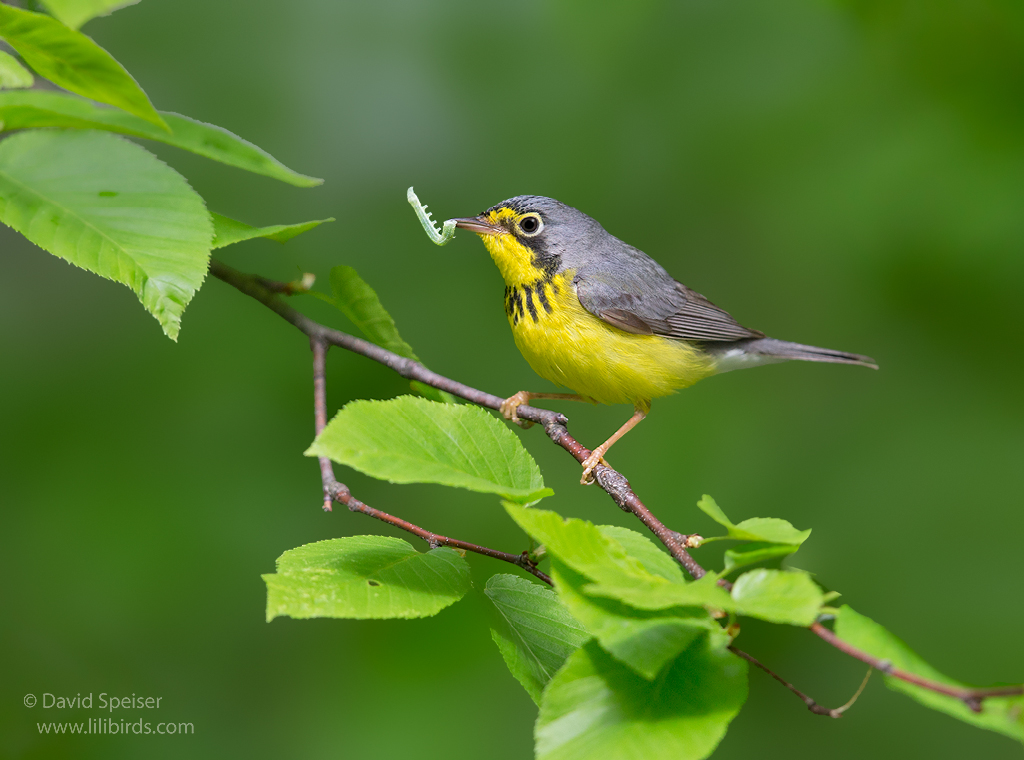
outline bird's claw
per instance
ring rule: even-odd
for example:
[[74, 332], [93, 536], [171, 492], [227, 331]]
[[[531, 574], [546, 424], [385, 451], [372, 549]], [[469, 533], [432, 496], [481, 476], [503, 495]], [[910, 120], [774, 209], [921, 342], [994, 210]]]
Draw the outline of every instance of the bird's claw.
[[594, 469], [599, 465], [610, 467], [609, 463], [603, 458], [603, 452], [598, 449], [593, 452], [583, 463], [583, 473], [580, 481], [582, 485], [590, 485], [595, 482], [595, 478], [593, 474]]
[[529, 421], [521, 420], [517, 414], [517, 410], [520, 405], [527, 405], [530, 399], [528, 392], [520, 391], [502, 402], [499, 408], [500, 412], [506, 419], [511, 421], [525, 429], [531, 427], [534, 423]]

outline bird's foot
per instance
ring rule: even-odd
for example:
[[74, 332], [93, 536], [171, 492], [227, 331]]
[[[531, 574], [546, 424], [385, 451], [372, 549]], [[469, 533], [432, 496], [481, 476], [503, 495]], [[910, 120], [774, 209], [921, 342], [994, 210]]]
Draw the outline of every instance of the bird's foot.
[[593, 471], [599, 464], [610, 467], [610, 464], [603, 457], [604, 451], [603, 447], [597, 447], [583, 463], [583, 473], [580, 481], [582, 485], [592, 485], [595, 481]]
[[521, 420], [516, 413], [519, 406], [528, 404], [530, 400], [530, 394], [525, 391], [520, 391], [502, 402], [499, 409], [501, 413], [506, 419], [511, 421], [524, 428], [532, 427], [533, 423], [529, 421]]

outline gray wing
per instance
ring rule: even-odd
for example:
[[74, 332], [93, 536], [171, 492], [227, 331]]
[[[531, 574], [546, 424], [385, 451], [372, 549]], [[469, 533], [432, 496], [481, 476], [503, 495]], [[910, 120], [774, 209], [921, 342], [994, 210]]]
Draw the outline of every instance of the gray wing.
[[578, 298], [586, 310], [617, 328], [636, 334], [653, 334], [681, 340], [725, 342], [764, 337], [763, 333], [742, 326], [726, 312], [716, 306], [703, 296], [671, 278], [663, 268], [644, 254], [634, 249], [629, 257], [613, 270], [607, 264], [581, 268], [573, 280]]

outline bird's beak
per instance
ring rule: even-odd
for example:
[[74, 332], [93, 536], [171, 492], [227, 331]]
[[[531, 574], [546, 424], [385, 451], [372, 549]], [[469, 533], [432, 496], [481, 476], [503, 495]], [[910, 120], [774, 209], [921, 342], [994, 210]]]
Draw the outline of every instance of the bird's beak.
[[496, 235], [503, 234], [507, 231], [491, 223], [486, 215], [480, 215], [476, 217], [458, 218], [454, 219], [457, 228], [464, 229], [483, 235]]

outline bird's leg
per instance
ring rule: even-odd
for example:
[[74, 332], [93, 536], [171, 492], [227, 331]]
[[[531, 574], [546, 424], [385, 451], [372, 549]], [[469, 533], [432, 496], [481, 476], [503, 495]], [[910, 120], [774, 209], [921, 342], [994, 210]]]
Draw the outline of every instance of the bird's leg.
[[521, 391], [506, 399], [500, 406], [500, 412], [506, 419], [526, 427], [532, 426], [533, 422], [521, 422], [518, 417], [517, 410], [520, 405], [528, 405], [532, 399], [544, 399], [584, 401], [588, 400], [576, 394], [550, 393], [536, 393]]
[[583, 463], [583, 474], [580, 483], [586, 485], [594, 483], [593, 471], [599, 463], [605, 464], [603, 457], [610, 447], [646, 417], [649, 407], [643, 408], [637, 406], [632, 417], [624, 424], [608, 439], [602, 444], [595, 448], [590, 455]]

